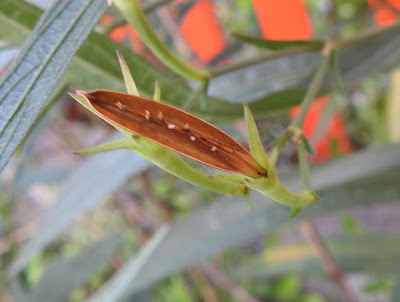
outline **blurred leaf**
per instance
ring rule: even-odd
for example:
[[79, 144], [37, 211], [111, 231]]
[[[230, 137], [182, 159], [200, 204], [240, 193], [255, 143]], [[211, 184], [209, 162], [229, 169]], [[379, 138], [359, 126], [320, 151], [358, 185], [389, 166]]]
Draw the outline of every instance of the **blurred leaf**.
[[121, 236], [114, 234], [107, 238], [93, 244], [74, 257], [54, 260], [53, 262], [44, 273], [37, 285], [31, 292], [31, 302], [44, 302], [67, 301], [73, 289], [74, 289], [86, 282], [94, 273], [107, 264], [112, 253], [120, 242]]
[[[289, 222], [295, 222], [306, 217], [315, 217], [361, 206], [396, 202], [400, 197], [400, 188], [397, 183], [400, 176], [400, 145], [389, 145], [378, 148], [374, 148], [353, 154], [314, 168], [311, 174], [311, 182], [322, 200], [307, 208], [297, 218], [289, 220], [288, 216], [290, 210], [269, 200], [261, 194], [253, 193], [252, 198], [254, 209], [250, 208], [243, 198], [238, 196], [222, 198], [211, 205], [174, 222], [166, 237], [145, 265], [141, 269], [140, 273], [135, 272], [135, 276], [130, 278], [132, 282], [125, 284], [125, 288], [119, 288], [120, 292], [132, 293], [150, 286], [155, 282], [198, 261], [232, 246], [236, 246]], [[284, 178], [290, 187], [301, 189], [301, 181], [297, 174]], [[141, 278], [133, 280], [137, 273]]]
[[[279, 57], [270, 54], [270, 59], [220, 76], [212, 80], [209, 87], [209, 95], [243, 102], [250, 102], [263, 96], [268, 95], [277, 91], [303, 87], [309, 82], [314, 71], [320, 63], [322, 56], [315, 53], [306, 52]], [[399, 65], [400, 51], [400, 38], [399, 23], [390, 26], [366, 32], [354, 37], [353, 41], [349, 40], [337, 51], [338, 55], [339, 69], [346, 87], [350, 88], [370, 74], [391, 69]]]
[[0, 34], [0, 38], [5, 41], [10, 41], [16, 45], [23, 45], [30, 33], [32, 28], [34, 27], [39, 18], [42, 13], [40, 9], [35, 6], [24, 1], [3, 0], [0, 11], [0, 21], [1, 27]]
[[371, 74], [380, 71], [387, 71], [399, 65], [400, 49], [400, 30], [399, 32], [400, 23], [392, 24], [394, 25], [378, 29], [376, 28], [362, 35], [350, 42], [345, 44], [338, 52], [339, 70], [343, 78], [343, 82], [346, 87], [351, 87], [362, 79]]
[[233, 33], [233, 37], [234, 37], [243, 42], [256, 46], [272, 50], [278, 50], [292, 48], [298, 48], [300, 47], [305, 50], [315, 50], [317, 51], [322, 49], [325, 44], [325, 41], [319, 40], [295, 40], [291, 41], [285, 40], [270, 40], [256, 37], [245, 34], [239, 33]]
[[214, 97], [224, 98], [232, 102], [237, 103], [248, 102], [253, 113], [257, 115], [258, 111], [254, 110], [250, 103], [252, 103], [256, 100], [260, 100], [280, 91], [300, 89], [306, 87], [307, 82], [310, 80], [314, 72], [321, 61], [321, 55], [314, 53], [301, 53], [297, 54], [273, 58], [221, 75], [212, 79], [209, 85], [208, 94]]
[[[96, 205], [106, 196], [114, 190], [120, 185], [125, 182], [128, 177], [141, 172], [148, 167], [149, 163], [143, 159], [137, 154], [131, 151], [125, 150], [121, 150], [110, 153], [105, 153], [97, 154], [91, 157], [67, 178], [60, 192], [58, 200], [55, 201], [53, 206], [45, 213], [43, 218], [40, 220], [40, 224], [30, 239], [23, 247], [14, 262], [11, 269], [12, 273], [17, 273], [26, 266], [28, 262], [75, 219]], [[117, 135], [112, 136], [112, 140], [120, 136], [119, 132]]]
[[51, 113], [46, 112], [43, 117], [43, 118], [36, 122], [31, 130], [29, 135], [25, 141], [22, 150], [22, 155], [18, 161], [9, 196], [9, 199], [12, 203], [18, 196], [18, 195], [26, 192], [30, 186], [36, 183], [45, 182], [50, 183], [59, 182], [66, 177], [70, 170], [70, 168], [55, 164], [46, 164], [35, 167], [32, 167], [32, 158], [35, 153], [34, 149], [39, 140], [43, 130], [45, 127], [49, 127], [49, 123], [51, 122]]
[[397, 273], [396, 275], [394, 284], [392, 294], [391, 302], [398, 302], [398, 297], [400, 297], [400, 270], [398, 267], [397, 269]]
[[22, 287], [18, 279], [14, 278], [11, 280], [10, 281], [10, 290], [13, 298], [15, 302], [30, 302], [30, 295], [28, 291]]
[[[373, 235], [349, 236], [347, 235], [334, 238], [325, 238], [324, 241], [340, 266], [345, 272], [361, 272], [390, 273], [394, 271], [393, 263], [400, 255], [400, 240], [398, 236]], [[301, 243], [299, 244], [289, 244], [266, 250], [262, 255], [242, 263], [231, 271], [235, 278], [246, 280], [271, 278], [279, 276], [284, 276], [289, 273], [310, 274], [316, 274], [325, 275], [318, 258], [308, 243]]]
[[48, 165], [43, 165], [29, 170], [25, 169], [23, 174], [18, 178], [16, 182], [13, 183], [13, 199], [17, 195], [26, 192], [28, 188], [34, 184], [41, 183], [58, 183], [64, 179], [71, 171], [71, 169], [64, 166], [58, 165], [54, 165], [50, 164]]
[[33, 31], [21, 52], [19, 58], [2, 79], [0, 86], [0, 101], [2, 109], [0, 113], [0, 171], [2, 170], [25, 136], [39, 114], [46, 100], [55, 88], [72, 57], [97, 20], [106, 9], [106, 3], [102, 0], [61, 0], [54, 3], [52, 7], [45, 12]]
[[141, 278], [141, 274], [142, 268], [146, 266], [151, 258], [154, 252], [162, 243], [169, 230], [169, 227], [165, 226], [160, 228], [139, 252], [135, 257], [134, 257], [116, 274], [95, 294], [84, 302], [102, 302], [117, 301], [121, 298], [125, 297], [127, 293], [126, 289], [132, 286], [135, 282]]

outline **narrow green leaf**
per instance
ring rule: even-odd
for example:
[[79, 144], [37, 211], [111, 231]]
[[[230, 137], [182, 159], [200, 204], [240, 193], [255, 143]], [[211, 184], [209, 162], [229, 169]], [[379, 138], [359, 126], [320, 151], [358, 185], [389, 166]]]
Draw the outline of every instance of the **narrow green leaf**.
[[398, 297], [400, 297], [400, 271], [398, 268], [397, 271], [395, 278], [395, 282], [393, 288], [391, 302], [396, 302], [398, 301]]
[[75, 154], [80, 155], [87, 155], [118, 150], [123, 149], [130, 149], [134, 148], [135, 145], [132, 140], [125, 139], [122, 139], [118, 140], [113, 140], [109, 142], [93, 147], [82, 150], [75, 152]]
[[105, 12], [106, 6], [104, 0], [59, 0], [49, 10], [45, 12], [33, 31], [30, 37], [20, 54], [19, 58], [14, 65], [2, 79], [0, 86], [0, 101], [2, 110], [0, 112], [0, 171], [2, 170], [23, 139], [38, 115], [46, 100], [51, 94], [72, 57], [97, 20]]
[[124, 58], [120, 52], [116, 51], [118, 59], [121, 69], [125, 84], [128, 93], [136, 96], [140, 96], [139, 92], [137, 88], [134, 80], [127, 64]]
[[304, 50], [313, 50], [318, 51], [322, 49], [326, 42], [321, 40], [295, 40], [291, 41], [281, 40], [272, 40], [264, 39], [248, 35], [241, 33], [233, 33], [233, 37], [241, 41], [255, 46], [264, 48], [272, 50], [278, 50], [290, 48], [296, 48], [300, 47]]
[[258, 130], [254, 119], [250, 109], [248, 105], [244, 103], [244, 115], [247, 127], [248, 136], [251, 155], [253, 156], [260, 165], [268, 171], [269, 167], [269, 161], [267, 156], [264, 150]]

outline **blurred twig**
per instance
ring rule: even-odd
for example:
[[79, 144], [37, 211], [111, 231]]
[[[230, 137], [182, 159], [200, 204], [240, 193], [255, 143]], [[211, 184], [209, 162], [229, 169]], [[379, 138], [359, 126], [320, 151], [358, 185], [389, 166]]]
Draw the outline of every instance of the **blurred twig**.
[[320, 236], [314, 223], [312, 220], [304, 220], [298, 223], [303, 235], [312, 247], [319, 258], [326, 274], [334, 281], [340, 290], [345, 302], [357, 302], [357, 300], [351, 289], [348, 286], [345, 280], [345, 277], [339, 266], [333, 257], [328, 250]]
[[214, 264], [208, 261], [203, 261], [199, 266], [204, 273], [216, 284], [222, 288], [226, 290], [232, 295], [239, 301], [246, 302], [258, 302], [258, 300], [251, 295], [248, 291], [229, 278]]
[[203, 301], [212, 302], [220, 302], [220, 301], [214, 289], [211, 285], [207, 278], [205, 277], [204, 273], [197, 268], [194, 268], [190, 270], [190, 276], [197, 285], [199, 285], [199, 293], [201, 296]]

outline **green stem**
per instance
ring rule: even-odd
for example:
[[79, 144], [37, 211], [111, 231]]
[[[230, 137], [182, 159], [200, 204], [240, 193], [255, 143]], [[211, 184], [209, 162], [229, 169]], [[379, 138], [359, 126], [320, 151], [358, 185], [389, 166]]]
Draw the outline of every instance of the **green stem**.
[[312, 103], [316, 98], [318, 94], [320, 88], [323, 82], [326, 73], [330, 64], [331, 59], [331, 55], [329, 54], [323, 56], [323, 59], [316, 72], [313, 78], [305, 96], [300, 108], [300, 111], [294, 120], [292, 121], [291, 126], [297, 128], [301, 128], [303, 124], [308, 111]]
[[147, 21], [138, 0], [115, 0], [114, 3], [128, 22], [137, 32], [147, 47], [167, 66], [180, 75], [187, 78], [199, 81], [203, 81], [210, 78], [210, 75], [207, 71], [194, 68], [177, 58], [156, 35]]
[[302, 133], [302, 127], [304, 120], [311, 105], [317, 96], [320, 88], [323, 82], [323, 80], [331, 61], [331, 53], [323, 56], [323, 59], [316, 72], [311, 82], [300, 108], [300, 112], [292, 122], [287, 128], [282, 135], [277, 138], [270, 144], [269, 149], [271, 150], [275, 149], [279, 151], [290, 141], [291, 141], [294, 136]]
[[291, 191], [282, 184], [277, 177], [275, 169], [270, 169], [268, 177], [264, 178], [254, 179], [248, 179], [246, 183], [247, 183], [248, 187], [254, 189], [276, 201], [284, 205], [294, 208], [302, 208], [306, 207], [319, 198], [310, 190], [304, 190], [300, 192], [296, 193]]
[[307, 157], [307, 151], [303, 143], [299, 143], [297, 146], [298, 150], [298, 154], [300, 170], [301, 177], [303, 184], [304, 189], [308, 189], [309, 190], [311, 189], [310, 180], [310, 172]]
[[[197, 89], [193, 91], [192, 95], [190, 97], [182, 107], [182, 110], [189, 111], [192, 109], [195, 104], [203, 94], [206, 94], [208, 87], [209, 81], [207, 80], [203, 80], [205, 81], [202, 81]], [[203, 103], [200, 104], [203, 110], [205, 109]]]
[[291, 139], [293, 135], [293, 129], [289, 127], [288, 127], [281, 135], [272, 142], [268, 148], [270, 150], [277, 149], [275, 150], [280, 151]]

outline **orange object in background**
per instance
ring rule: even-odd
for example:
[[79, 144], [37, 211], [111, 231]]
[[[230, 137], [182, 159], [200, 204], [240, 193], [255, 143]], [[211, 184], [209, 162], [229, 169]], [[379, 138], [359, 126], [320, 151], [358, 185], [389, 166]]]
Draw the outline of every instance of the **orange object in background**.
[[313, 34], [313, 29], [305, 6], [302, 0], [252, 0], [253, 7], [262, 33], [264, 38], [275, 40], [302, 40], [309, 39]]
[[[133, 28], [127, 23], [126, 24], [119, 26], [115, 28], [109, 33], [109, 37], [116, 43], [122, 43], [127, 38], [134, 52], [139, 54], [143, 54], [146, 52], [146, 48], [144, 44], [141, 40], [139, 36]], [[109, 25], [114, 21], [114, 17], [108, 14], [104, 14], [100, 20], [100, 25]]]
[[199, 59], [204, 62], [209, 62], [222, 52], [226, 48], [226, 43], [224, 37], [213, 12], [212, 2], [209, 0], [201, 0], [192, 5], [183, 18], [180, 25], [180, 29], [182, 34], [193, 49]]
[[[278, 1], [272, 0], [252, 0], [258, 22], [264, 37], [273, 40], [287, 40], [310, 39], [313, 34], [313, 30], [307, 10], [303, 0], [282, 0]], [[350, 152], [352, 148], [350, 141], [346, 133], [344, 122], [340, 114], [338, 113], [331, 116], [327, 128], [321, 137], [313, 145], [316, 152], [317, 156], [312, 158], [313, 161], [320, 161], [328, 159], [333, 155], [332, 142], [337, 146], [337, 151], [344, 153]], [[324, 96], [314, 101], [305, 119], [303, 127], [305, 135], [309, 138], [314, 134], [323, 115], [325, 106], [329, 100], [329, 96]], [[293, 119], [300, 109], [297, 105], [288, 112]]]
[[374, 16], [374, 20], [376, 24], [381, 26], [388, 25], [394, 23], [397, 19], [397, 17], [400, 12], [400, 0], [368, 0], [368, 4], [371, 8], [375, 10]]
[[[332, 155], [332, 151], [337, 151], [342, 154], [350, 152], [353, 149], [349, 139], [347, 138], [345, 126], [344, 122], [340, 113], [335, 113], [329, 117], [328, 125], [324, 133], [322, 133], [321, 138], [317, 137], [317, 141], [313, 144], [317, 157], [312, 159], [315, 161], [323, 161], [329, 159]], [[305, 136], [309, 138], [315, 135], [326, 107], [329, 101], [329, 96], [322, 96], [315, 101], [308, 111], [303, 128]], [[290, 115], [293, 119], [298, 113], [301, 107], [296, 106], [290, 110]], [[334, 144], [336, 150], [331, 150]]]

